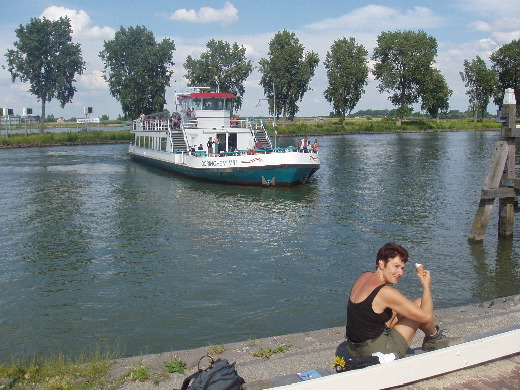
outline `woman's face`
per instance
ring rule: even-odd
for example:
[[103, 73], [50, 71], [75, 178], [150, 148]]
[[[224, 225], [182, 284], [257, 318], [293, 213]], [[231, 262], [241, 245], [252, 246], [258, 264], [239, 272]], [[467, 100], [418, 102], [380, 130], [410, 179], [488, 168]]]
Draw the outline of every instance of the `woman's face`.
[[379, 267], [382, 271], [383, 278], [386, 284], [397, 284], [400, 278], [404, 275], [405, 264], [398, 255], [395, 257], [389, 259], [385, 267], [384, 261], [379, 259]]

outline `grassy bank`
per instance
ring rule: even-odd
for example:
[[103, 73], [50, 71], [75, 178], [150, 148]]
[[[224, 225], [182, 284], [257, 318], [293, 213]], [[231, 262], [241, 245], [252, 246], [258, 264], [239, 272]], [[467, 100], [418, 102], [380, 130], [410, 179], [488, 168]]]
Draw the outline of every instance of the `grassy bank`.
[[102, 130], [86, 131], [82, 130], [77, 132], [66, 132], [58, 133], [48, 132], [43, 134], [35, 133], [28, 134], [27, 136], [23, 133], [19, 133], [11, 134], [7, 137], [0, 137], [0, 147], [25, 147], [74, 144], [116, 143], [129, 142], [134, 138], [129, 130]]
[[0, 365], [0, 388], [13, 389], [71, 390], [81, 390], [101, 388], [108, 388], [107, 376], [113, 359], [117, 357], [115, 354], [102, 351], [98, 349], [90, 354], [82, 354], [74, 360], [68, 358], [61, 354], [44, 358], [36, 356], [26, 362], [14, 361], [9, 364]]
[[156, 385], [161, 381], [168, 378], [170, 374], [175, 373], [184, 374], [186, 367], [186, 362], [173, 358], [168, 361], [164, 361], [162, 368], [153, 370], [149, 367], [141, 363], [136, 363], [128, 366], [122, 370], [111, 371], [121, 357], [117, 351], [109, 352], [107, 348], [104, 352], [99, 346], [91, 353], [81, 353], [77, 358], [71, 359], [62, 354], [52, 355], [45, 357], [36, 356], [27, 361], [15, 360], [0, 365], [0, 389], [27, 390], [90, 390], [94, 389], [115, 390], [121, 387], [126, 382], [140, 382], [151, 381]]
[[[371, 120], [365, 119], [349, 119], [344, 123], [340, 120], [332, 118], [298, 118], [286, 124], [278, 123], [277, 130], [279, 136], [313, 136], [343, 134], [368, 134], [400, 132], [445, 131], [470, 130], [496, 130], [501, 126], [492, 119], [476, 122], [472, 120], [443, 120], [439, 121], [427, 119], [405, 120], [401, 126], [396, 126], [394, 118], [375, 119]], [[24, 133], [15, 133], [0, 137], [0, 148], [26, 147], [76, 144], [121, 143], [133, 140], [133, 136], [129, 130], [81, 130], [76, 132], [48, 132], [43, 134], [31, 133], [26, 136]], [[274, 134], [271, 119], [264, 119], [272, 135]]]
[[[483, 121], [474, 122], [473, 120], [442, 120], [438, 121], [431, 119], [425, 119], [409, 120], [403, 121], [402, 126], [397, 126], [394, 118], [389, 118], [369, 120], [365, 119], [348, 119], [344, 124], [341, 120], [335, 119], [313, 118], [308, 120], [299, 120], [283, 125], [280, 122], [277, 127], [278, 135], [316, 135], [349, 134], [362, 134], [379, 133], [402, 132], [441, 131], [464, 130], [480, 130], [499, 129], [500, 125], [493, 119], [487, 119]], [[270, 131], [272, 128], [272, 123], [270, 123]]]

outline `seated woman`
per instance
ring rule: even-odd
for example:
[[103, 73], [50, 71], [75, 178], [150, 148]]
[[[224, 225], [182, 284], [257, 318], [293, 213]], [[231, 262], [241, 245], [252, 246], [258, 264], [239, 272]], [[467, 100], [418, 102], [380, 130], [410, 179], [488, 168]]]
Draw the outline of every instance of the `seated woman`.
[[407, 351], [417, 330], [420, 329], [426, 334], [422, 346], [423, 350], [429, 351], [461, 343], [461, 338], [447, 338], [435, 323], [433, 311], [433, 301], [430, 288], [431, 282], [431, 276], [429, 271], [424, 271], [421, 276], [417, 273], [423, 289], [422, 298], [412, 301], [389, 285], [397, 284], [404, 271], [405, 265], [408, 260], [408, 251], [395, 243], [388, 243], [379, 249], [376, 259], [376, 272], [364, 272], [353, 285], [348, 302], [346, 335], [347, 339], [347, 351], [354, 357], [369, 356], [376, 352], [386, 353], [394, 353], [397, 359], [403, 357]]

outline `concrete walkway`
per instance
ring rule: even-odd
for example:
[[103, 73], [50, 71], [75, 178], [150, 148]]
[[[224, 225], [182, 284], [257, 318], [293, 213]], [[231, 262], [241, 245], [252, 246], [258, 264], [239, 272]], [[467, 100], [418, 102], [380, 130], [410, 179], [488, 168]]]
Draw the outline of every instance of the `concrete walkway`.
[[516, 389], [520, 389], [520, 354], [515, 355], [475, 367], [462, 370], [452, 373], [398, 387], [394, 387], [394, 389], [412, 390], [431, 390], [435, 389], [456, 390], [464, 389], [471, 390], [479, 389], [479, 390]]
[[[223, 353], [213, 357], [227, 359], [231, 362], [236, 362], [237, 371], [246, 381], [246, 388], [255, 389], [270, 387], [274, 384], [280, 385], [279, 378], [299, 372], [332, 366], [337, 347], [344, 341], [344, 326], [307, 332], [227, 344]], [[460, 336], [468, 338], [485, 333], [494, 333], [501, 329], [518, 327], [520, 323], [520, 295], [477, 304], [440, 310], [435, 310], [437, 321], [449, 336]], [[520, 389], [520, 347], [517, 354], [488, 363], [399, 387], [405, 389]], [[188, 370], [183, 374], [169, 374], [158, 382], [152, 380], [141, 382], [125, 381], [118, 389], [123, 390], [146, 390], [179, 389], [185, 377], [196, 370], [197, 361], [212, 347], [135, 357], [118, 360], [111, 371], [111, 377], [115, 379], [125, 376], [129, 369], [138, 365], [144, 365], [151, 371], [164, 374], [165, 368], [164, 363], [179, 359], [187, 363]], [[289, 346], [288, 351], [275, 353], [268, 359], [252, 356], [255, 352], [268, 350], [285, 350], [284, 346]], [[412, 349], [420, 346], [423, 335], [419, 332], [412, 344]]]

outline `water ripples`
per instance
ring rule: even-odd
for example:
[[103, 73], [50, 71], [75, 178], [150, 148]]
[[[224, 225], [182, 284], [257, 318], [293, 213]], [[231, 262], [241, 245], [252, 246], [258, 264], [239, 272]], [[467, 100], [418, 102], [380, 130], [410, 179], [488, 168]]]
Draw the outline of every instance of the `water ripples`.
[[[436, 307], [464, 304], [519, 292], [519, 241], [516, 237], [508, 245], [496, 240], [496, 229], [491, 225], [483, 246], [468, 246], [467, 237], [497, 135], [491, 132], [399, 134], [320, 137], [321, 168], [309, 185], [293, 188], [253, 188], [201, 183], [128, 161], [124, 145], [114, 145], [0, 150], [0, 173], [5, 185], [1, 186], [0, 231], [4, 241], [0, 249], [0, 290], [0, 360], [59, 350], [72, 354], [101, 341], [120, 346], [129, 355], [167, 351], [343, 325], [347, 290], [361, 271], [374, 268], [376, 249], [387, 241], [397, 241], [409, 249], [412, 261], [426, 263], [434, 275]], [[420, 295], [420, 286], [409, 271], [399, 284], [399, 289], [410, 296]], [[279, 144], [296, 144], [296, 139], [283, 138]]]

